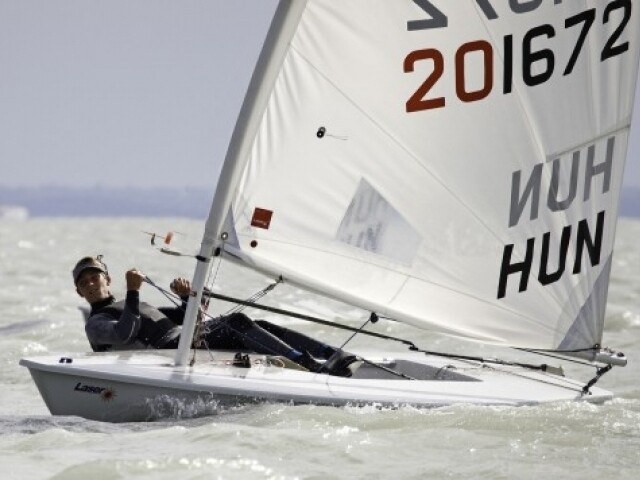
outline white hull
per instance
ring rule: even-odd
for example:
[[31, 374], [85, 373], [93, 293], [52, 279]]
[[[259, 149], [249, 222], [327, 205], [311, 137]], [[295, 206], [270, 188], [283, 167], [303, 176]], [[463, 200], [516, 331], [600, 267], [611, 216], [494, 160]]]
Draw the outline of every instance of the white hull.
[[[265, 401], [327, 405], [350, 405], [373, 404], [384, 406], [410, 405], [428, 407], [465, 403], [492, 405], [518, 405], [565, 401], [586, 401], [600, 403], [612, 398], [612, 393], [596, 388], [591, 388], [591, 395], [581, 395], [584, 383], [551, 374], [512, 367], [488, 367], [473, 363], [411, 353], [381, 357], [379, 353], [375, 361], [423, 380], [410, 380], [393, 377], [374, 367], [362, 365], [351, 378], [337, 377], [286, 368], [276, 358], [273, 365], [266, 365], [267, 358], [261, 355], [251, 355], [252, 368], [246, 368], [230, 365], [233, 354], [226, 352], [198, 352], [199, 359], [193, 367], [173, 367], [173, 351], [137, 351], [113, 353], [61, 355], [25, 358], [19, 363], [28, 368], [49, 410], [55, 415], [75, 415], [89, 419], [114, 422], [147, 421], [167, 417], [199, 416], [213, 413], [221, 407], [256, 401]], [[61, 359], [68, 359], [70, 363], [61, 363]]]

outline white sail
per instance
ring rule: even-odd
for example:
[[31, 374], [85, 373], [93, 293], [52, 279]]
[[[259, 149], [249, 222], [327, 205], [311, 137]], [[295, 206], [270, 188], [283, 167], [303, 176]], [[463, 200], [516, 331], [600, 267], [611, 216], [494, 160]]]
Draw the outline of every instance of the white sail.
[[223, 214], [229, 211], [225, 227], [230, 239], [224, 247], [253, 267], [321, 293], [416, 326], [481, 341], [521, 347], [567, 350], [589, 348], [600, 343], [617, 215], [638, 68], [640, 13], [636, 0], [461, 0], [283, 0], [276, 15], [277, 35], [267, 45], [237, 126], [208, 222], [204, 245], [218, 242]]

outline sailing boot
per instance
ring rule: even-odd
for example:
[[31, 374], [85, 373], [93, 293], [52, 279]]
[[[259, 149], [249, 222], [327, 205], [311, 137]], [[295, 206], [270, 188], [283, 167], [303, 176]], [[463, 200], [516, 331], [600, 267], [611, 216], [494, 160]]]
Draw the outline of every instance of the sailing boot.
[[320, 372], [323, 365], [315, 360], [309, 353], [307, 350], [303, 350], [300, 356], [292, 360], [298, 364], [305, 368], [311, 372]]
[[345, 377], [351, 377], [353, 373], [352, 369], [350, 368], [358, 360], [357, 356], [342, 350], [338, 350], [322, 365], [322, 372], [328, 373], [329, 375]]

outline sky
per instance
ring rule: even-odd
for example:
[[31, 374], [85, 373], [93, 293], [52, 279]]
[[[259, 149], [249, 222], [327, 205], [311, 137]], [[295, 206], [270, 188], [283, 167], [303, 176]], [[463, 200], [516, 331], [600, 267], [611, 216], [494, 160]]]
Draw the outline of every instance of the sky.
[[[26, 186], [49, 185], [72, 186], [213, 187], [215, 183], [252, 72], [278, 0], [0, 0], [0, 186]], [[639, 112], [634, 119], [624, 185], [640, 187], [640, 116]], [[640, 112], [640, 95], [636, 95], [635, 111]]]
[[271, 0], [0, 0], [0, 186], [64, 185], [145, 186], [151, 187], [214, 186], [248, 84], [277, 3]]

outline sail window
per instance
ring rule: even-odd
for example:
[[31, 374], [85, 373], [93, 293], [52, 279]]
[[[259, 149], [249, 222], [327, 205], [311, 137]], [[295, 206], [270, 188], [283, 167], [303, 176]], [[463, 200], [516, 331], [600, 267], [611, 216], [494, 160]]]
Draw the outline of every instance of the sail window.
[[371, 185], [362, 178], [342, 220], [336, 236], [339, 241], [369, 252], [386, 257], [402, 263], [408, 264], [412, 263], [421, 241], [421, 237], [417, 232], [387, 200]]

